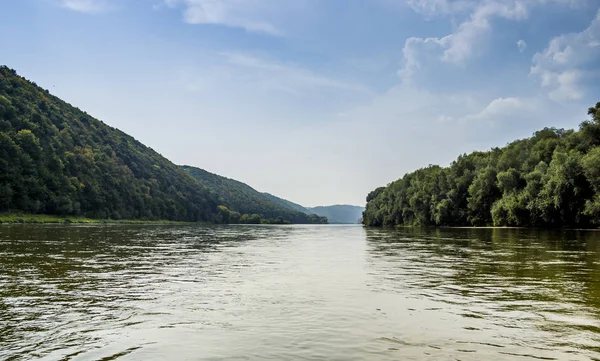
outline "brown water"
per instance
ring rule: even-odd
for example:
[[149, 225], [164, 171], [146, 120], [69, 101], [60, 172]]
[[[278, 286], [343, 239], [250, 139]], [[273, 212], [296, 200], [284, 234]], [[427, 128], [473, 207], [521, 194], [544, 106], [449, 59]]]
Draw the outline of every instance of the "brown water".
[[24, 226], [0, 226], [0, 360], [420, 360], [581, 360], [600, 359], [600, 232], [549, 232], [514, 230], [366, 230], [358, 226]]

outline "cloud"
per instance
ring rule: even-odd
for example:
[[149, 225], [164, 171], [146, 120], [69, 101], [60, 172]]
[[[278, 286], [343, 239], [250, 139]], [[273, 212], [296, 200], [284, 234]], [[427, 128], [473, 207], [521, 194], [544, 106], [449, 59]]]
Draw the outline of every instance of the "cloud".
[[[528, 10], [523, 1], [488, 1], [479, 3], [474, 9], [467, 20], [461, 23], [453, 33], [442, 37], [431, 37], [427, 38], [413, 37], [407, 39], [403, 49], [404, 65], [399, 74], [406, 80], [422, 67], [423, 59], [427, 58], [457, 65], [464, 65], [479, 49], [483, 45], [491, 30], [491, 20], [495, 18], [502, 18], [512, 20], [521, 20], [527, 18]], [[440, 0], [436, 1], [411, 1], [430, 12], [446, 13], [454, 11], [449, 2]], [[472, 6], [472, 2], [466, 3], [452, 2], [452, 4], [464, 4], [459, 6], [460, 9], [468, 8], [467, 4]], [[428, 3], [430, 7], [425, 7]]]
[[471, 0], [407, 0], [407, 4], [416, 12], [429, 17], [436, 16], [440, 16], [462, 12], [472, 9], [476, 3]]
[[[573, 7], [580, 5], [587, 0], [490, 0], [486, 1], [462, 0], [408, 0], [408, 4], [416, 11], [427, 16], [452, 16], [467, 12], [468, 16], [452, 33], [442, 37], [411, 37], [406, 40], [403, 50], [403, 66], [399, 72], [404, 81], [410, 81], [410, 77], [417, 71], [425, 67], [428, 62], [442, 62], [457, 66], [464, 66], [473, 57], [479, 55], [488, 44], [488, 39], [492, 29], [492, 20], [497, 19], [503, 19], [517, 21], [525, 20], [529, 17], [530, 9], [535, 6], [552, 4], [565, 5]], [[518, 44], [520, 51], [524, 51], [525, 42], [520, 40]]]
[[571, 101], [581, 99], [584, 95], [584, 83], [593, 81], [599, 77], [598, 70], [598, 64], [600, 64], [600, 10], [588, 27], [581, 32], [560, 35], [551, 39], [546, 49], [534, 55], [530, 75], [535, 77], [539, 80], [542, 87], [548, 90], [549, 97], [556, 101]]
[[332, 78], [307, 69], [300, 66], [240, 52], [217, 53], [216, 56], [210, 56], [205, 60], [207, 64], [219, 64], [210, 68], [198, 67], [205, 69], [197, 76], [193, 76], [187, 80], [193, 83], [187, 85], [189, 89], [209, 88], [224, 81], [230, 81], [236, 83], [240, 86], [247, 85], [252, 87], [255, 93], [261, 91], [292, 95], [300, 95], [311, 94], [317, 91], [325, 91], [330, 90], [354, 93], [358, 95], [367, 95], [371, 94], [369, 89], [361, 85]]
[[291, 93], [298, 93], [305, 90], [309, 90], [317, 88], [332, 88], [362, 92], [368, 92], [366, 88], [362, 86], [333, 79], [298, 66], [270, 60], [242, 53], [221, 53], [223, 60], [228, 64], [241, 68], [241, 73], [247, 75], [246, 79], [255, 81], [265, 87], [271, 90], [283, 91]]
[[184, 21], [190, 24], [215, 24], [244, 29], [250, 32], [266, 34], [273, 36], [279, 36], [283, 35], [281, 30], [276, 27], [271, 21], [266, 20], [272, 13], [275, 9], [281, 9], [282, 4], [274, 0], [164, 0], [166, 5], [172, 8], [181, 6], [184, 8], [183, 13]]
[[373, 91], [364, 85], [325, 74], [296, 64], [274, 59], [268, 56], [242, 52], [226, 52], [222, 53], [206, 53], [192, 63], [179, 67], [176, 78], [181, 86], [197, 97], [205, 99], [209, 97], [222, 97], [230, 100], [234, 98], [238, 107], [242, 101], [257, 113], [264, 114], [265, 118], [272, 119], [284, 117], [290, 122], [315, 122], [315, 114], [336, 114], [352, 104], [374, 97]]
[[484, 121], [493, 125], [498, 122], [506, 122], [517, 116], [521, 116], [523, 114], [530, 116], [533, 110], [537, 108], [535, 99], [522, 99], [514, 97], [507, 97], [505, 98], [497, 98], [493, 100], [484, 108], [478, 113], [466, 115], [460, 119], [463, 122]]
[[[479, 0], [406, 0], [406, 4], [416, 12], [428, 16], [440, 16], [451, 15], [468, 11], [471, 11], [482, 4], [494, 2], [489, 0], [485, 1]], [[577, 7], [584, 4], [590, 0], [520, 0], [521, 3], [526, 4], [533, 4], [537, 3], [543, 5], [552, 4], [567, 5], [571, 7]], [[501, 1], [495, 1], [501, 3], [509, 3], [511, 0], [503, 0]]]
[[111, 9], [111, 7], [106, 1], [100, 0], [62, 0], [60, 5], [66, 8], [75, 11], [85, 13], [100, 13], [105, 12]]
[[527, 43], [522, 39], [521, 39], [517, 41], [517, 45], [519, 52], [523, 53], [526, 49], [527, 47]]

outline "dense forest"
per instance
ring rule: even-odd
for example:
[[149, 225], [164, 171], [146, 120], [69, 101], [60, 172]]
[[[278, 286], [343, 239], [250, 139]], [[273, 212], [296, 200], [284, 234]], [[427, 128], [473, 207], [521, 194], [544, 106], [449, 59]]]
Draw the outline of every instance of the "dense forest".
[[370, 226], [419, 225], [450, 226], [487, 226], [568, 227], [597, 227], [600, 223], [600, 102], [588, 110], [589, 119], [581, 123], [578, 130], [546, 128], [537, 132], [530, 138], [515, 141], [502, 148], [494, 148], [489, 151], [462, 155], [448, 167], [431, 166], [417, 170], [386, 186], [378, 188], [368, 194], [366, 210], [363, 214], [363, 224]]
[[309, 214], [311, 214], [310, 210], [303, 206], [282, 198], [276, 196], [268, 193], [263, 193], [261, 194], [265, 197], [270, 201], [282, 207], [287, 209], [304, 213]]
[[[188, 166], [182, 166], [182, 169], [216, 194], [217, 194], [221, 205], [219, 215], [224, 217], [230, 223], [272, 223], [281, 224], [285, 223], [306, 224], [327, 224], [327, 218], [285, 207], [270, 200], [275, 196], [268, 197], [244, 183], [215, 174], [199, 168]], [[292, 203], [276, 197], [276, 198], [289, 203]]]
[[132, 219], [162, 219], [182, 221], [218, 221], [218, 198], [174, 164], [128, 135], [107, 125], [52, 95], [47, 91], [17, 75], [15, 71], [3, 66], [0, 69], [0, 210], [61, 215], [79, 215], [93, 218]]
[[362, 214], [365, 209], [364, 207], [349, 205], [332, 205], [330, 206], [324, 206], [312, 207], [308, 208], [309, 211], [318, 215], [323, 216], [328, 218], [330, 224], [357, 224], [361, 222]]

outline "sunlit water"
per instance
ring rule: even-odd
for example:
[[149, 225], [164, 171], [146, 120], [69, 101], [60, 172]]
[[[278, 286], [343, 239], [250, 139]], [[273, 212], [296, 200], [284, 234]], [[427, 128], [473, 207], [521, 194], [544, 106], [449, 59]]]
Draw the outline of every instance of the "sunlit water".
[[517, 359], [580, 360], [600, 359], [600, 232], [549, 232], [514, 230], [367, 230], [357, 226], [0, 226], [0, 360], [394, 360], [513, 360]]

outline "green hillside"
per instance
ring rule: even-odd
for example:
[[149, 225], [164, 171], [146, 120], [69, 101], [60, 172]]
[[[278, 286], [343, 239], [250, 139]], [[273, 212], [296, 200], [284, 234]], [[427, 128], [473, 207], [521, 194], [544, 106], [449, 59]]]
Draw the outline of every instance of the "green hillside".
[[[253, 215], [258, 215], [265, 223], [286, 223], [307, 224], [316, 223], [320, 224], [327, 223], [326, 217], [322, 217], [312, 214], [308, 214], [284, 207], [275, 202], [271, 201], [272, 198], [266, 196], [244, 183], [214, 174], [199, 168], [188, 166], [182, 166], [182, 169], [201, 183], [219, 196], [219, 202], [224, 205], [231, 211], [237, 212], [238, 214], [233, 213], [234, 223], [238, 217], [249, 217]], [[241, 223], [248, 223], [246, 220]]]
[[578, 131], [549, 128], [536, 132], [531, 138], [514, 141], [505, 147], [461, 156], [448, 167], [430, 166], [408, 174], [385, 187], [381, 187], [369, 193], [363, 223], [369, 226], [422, 225], [451, 226], [486, 226], [575, 227], [597, 227], [600, 223], [600, 102], [588, 110], [589, 120], [582, 122]]
[[290, 201], [276, 196], [268, 193], [262, 193], [262, 195], [268, 199], [270, 201], [284, 208], [299, 212], [305, 213], [306, 214], [310, 214], [314, 212], [311, 212], [306, 208], [298, 204], [294, 203]]
[[70, 215], [106, 219], [162, 219], [182, 221], [214, 221], [217, 213], [218, 200], [215, 196], [171, 162], [125, 133], [109, 126], [52, 95], [47, 91], [17, 75], [15, 71], [3, 66], [0, 70], [0, 210], [59, 215]]
[[365, 209], [364, 207], [349, 205], [332, 205], [330, 206], [321, 206], [308, 208], [308, 211], [321, 216], [327, 217], [330, 224], [359, 224], [362, 217], [362, 214]]

